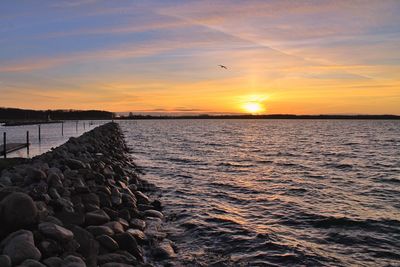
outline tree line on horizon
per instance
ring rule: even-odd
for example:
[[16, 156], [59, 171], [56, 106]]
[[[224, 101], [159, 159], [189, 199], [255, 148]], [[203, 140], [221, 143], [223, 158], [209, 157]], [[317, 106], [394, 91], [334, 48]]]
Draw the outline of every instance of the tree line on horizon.
[[75, 110], [71, 109], [67, 110], [32, 110], [28, 109], [8, 108], [0, 108], [0, 121], [8, 121], [12, 120], [25, 121], [36, 121], [59, 120], [87, 120], [106, 119], [110, 119], [114, 118], [115, 114], [111, 112], [107, 111], [95, 110]]

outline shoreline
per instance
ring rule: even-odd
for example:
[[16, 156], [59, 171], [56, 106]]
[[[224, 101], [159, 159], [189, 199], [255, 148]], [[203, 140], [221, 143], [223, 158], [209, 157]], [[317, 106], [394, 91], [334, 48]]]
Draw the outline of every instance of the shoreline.
[[104, 267], [119, 266], [150, 266], [156, 262], [167, 264], [176, 257], [174, 245], [162, 230], [163, 217], [161, 202], [151, 196], [156, 187], [140, 178], [140, 171], [129, 154], [122, 132], [116, 123], [106, 123], [76, 138], [71, 138], [64, 144], [50, 151], [2, 171], [0, 177], [0, 266], [47, 266], [100, 266]]

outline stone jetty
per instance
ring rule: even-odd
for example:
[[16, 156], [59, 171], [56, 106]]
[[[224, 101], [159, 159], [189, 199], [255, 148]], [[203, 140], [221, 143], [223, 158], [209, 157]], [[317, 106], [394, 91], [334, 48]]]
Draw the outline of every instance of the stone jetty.
[[25, 163], [3, 170], [0, 176], [0, 266], [51, 267], [110, 267], [171, 265], [175, 254], [174, 245], [162, 230], [163, 215], [161, 201], [152, 197], [155, 186], [140, 178], [140, 171], [129, 155], [122, 133], [117, 123], [109, 123], [98, 127], [77, 138], [70, 138], [68, 142], [42, 155], [36, 157]]

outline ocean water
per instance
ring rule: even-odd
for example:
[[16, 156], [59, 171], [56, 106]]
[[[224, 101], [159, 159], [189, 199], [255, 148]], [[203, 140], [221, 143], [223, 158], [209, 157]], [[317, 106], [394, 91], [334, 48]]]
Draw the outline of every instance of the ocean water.
[[29, 156], [26, 148], [7, 154], [8, 158], [17, 157], [33, 157], [49, 151], [51, 148], [56, 147], [66, 142], [71, 137], [76, 137], [82, 135], [83, 133], [109, 121], [101, 120], [96, 120], [92, 121], [86, 120], [77, 121], [64, 121], [63, 132], [62, 131], [62, 123], [41, 124], [40, 128], [41, 134], [41, 139], [39, 142], [39, 125], [7, 126], [0, 125], [0, 144], [3, 145], [3, 133], [6, 132], [6, 143], [26, 143], [26, 132], [29, 131], [29, 141], [30, 143]]
[[151, 121], [124, 121], [120, 122], [133, 156], [146, 173], [145, 177], [160, 188], [167, 218], [166, 228], [169, 233], [169, 238], [176, 242], [179, 252], [177, 261], [184, 266], [400, 266], [400, 121], [304, 120], [157, 120]]

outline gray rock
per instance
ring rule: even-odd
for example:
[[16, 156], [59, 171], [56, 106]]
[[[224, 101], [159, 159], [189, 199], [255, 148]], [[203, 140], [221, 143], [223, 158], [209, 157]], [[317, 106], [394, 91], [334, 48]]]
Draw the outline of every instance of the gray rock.
[[61, 258], [57, 257], [51, 257], [49, 258], [48, 258], [44, 260], [43, 261], [44, 264], [48, 267], [60, 267], [62, 265], [63, 261]]
[[158, 211], [154, 210], [145, 210], [144, 213], [146, 217], [154, 217], [162, 219], [164, 217], [162, 213]]
[[59, 241], [64, 242], [72, 240], [74, 236], [72, 232], [69, 230], [63, 227], [53, 223], [49, 222], [43, 222], [45, 223], [40, 223], [38, 227], [39, 231], [45, 236]]
[[106, 214], [103, 210], [99, 209], [99, 210], [91, 212], [86, 213], [85, 217], [85, 221], [86, 225], [99, 225], [104, 224], [110, 221], [110, 218], [107, 213]]
[[112, 236], [114, 235], [114, 231], [109, 227], [104, 225], [102, 226], [89, 226], [85, 229], [94, 235], [95, 236], [103, 235]]
[[171, 244], [171, 241], [170, 241], [166, 239], [163, 242], [156, 245], [152, 252], [152, 253], [154, 257], [160, 259], [164, 259], [175, 258], [176, 256], [176, 254]]
[[133, 265], [129, 264], [119, 263], [111, 262], [113, 263], [107, 263], [100, 266], [102, 267], [130, 267]]
[[37, 209], [35, 204], [33, 200], [29, 195], [22, 193], [13, 193], [4, 198], [0, 205], [1, 214], [0, 219], [3, 224], [3, 226], [9, 230], [14, 230], [18, 229], [34, 224], [37, 220]]
[[121, 223], [114, 221], [110, 221], [112, 222], [109, 222], [103, 225], [109, 227], [113, 230], [115, 234], [123, 233], [124, 231], [124, 229]]
[[107, 249], [112, 252], [117, 250], [119, 249], [119, 245], [118, 244], [115, 240], [110, 237], [106, 235], [101, 235], [96, 238], [101, 245]]
[[10, 257], [7, 255], [0, 255], [0, 266], [3, 267], [10, 267], [12, 266]]
[[79, 247], [76, 251], [81, 254], [86, 260], [87, 265], [90, 266], [97, 266], [97, 257], [99, 249], [99, 245], [92, 234], [84, 229], [78, 226], [74, 226], [69, 229], [74, 233], [75, 240], [79, 243]]
[[29, 259], [40, 260], [41, 256], [41, 253], [35, 246], [32, 232], [25, 230], [19, 230], [19, 231], [12, 233], [5, 239], [1, 242], [0, 247], [3, 247], [3, 254], [8, 255], [10, 258], [13, 265], [17, 265], [23, 262], [24, 260]]
[[134, 193], [136, 197], [139, 204], [150, 204], [150, 200], [145, 194], [140, 191], [135, 191], [135, 193]]
[[74, 159], [67, 159], [65, 163], [66, 163], [67, 166], [73, 170], [77, 170], [86, 168], [85, 164], [81, 161]]
[[130, 253], [138, 259], [138, 260], [143, 261], [143, 253], [136, 240], [133, 236], [126, 232], [124, 233], [115, 235], [114, 238], [117, 242], [120, 248]]
[[20, 266], [21, 267], [45, 267], [47, 266], [43, 264], [38, 261], [30, 259], [28, 259], [24, 261]]
[[130, 225], [131, 227], [139, 229], [143, 231], [144, 230], [146, 226], [146, 222], [143, 220], [135, 218], [130, 221]]
[[128, 229], [126, 232], [132, 235], [139, 243], [143, 243], [145, 241], [146, 237], [143, 231], [142, 231], [138, 229]]
[[107, 254], [104, 254], [99, 256], [98, 258], [98, 262], [101, 266], [102, 265], [109, 263], [119, 263], [128, 264], [131, 266], [136, 266], [137, 262], [136, 258], [132, 255], [129, 256], [125, 254], [115, 253], [111, 253]]
[[80, 258], [75, 256], [69, 255], [64, 260], [61, 265], [61, 267], [86, 267], [86, 265], [84, 261]]

